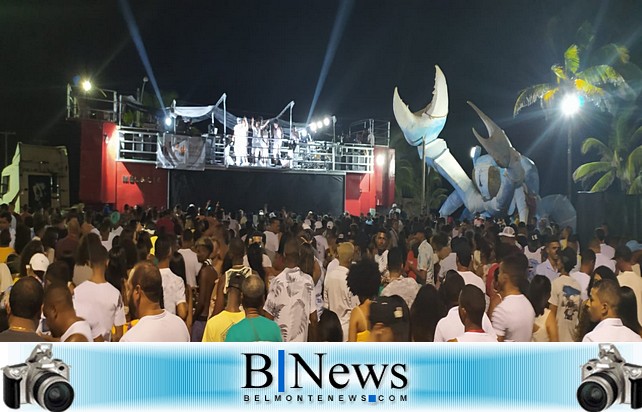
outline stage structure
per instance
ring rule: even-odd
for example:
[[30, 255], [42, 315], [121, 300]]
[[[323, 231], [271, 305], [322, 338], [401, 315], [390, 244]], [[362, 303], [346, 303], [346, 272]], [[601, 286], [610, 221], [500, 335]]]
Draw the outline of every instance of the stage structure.
[[473, 180], [469, 177], [448, 149], [446, 142], [438, 137], [445, 125], [448, 114], [448, 90], [445, 76], [439, 67], [435, 65], [436, 71], [433, 99], [425, 108], [416, 113], [412, 113], [400, 97], [396, 87], [393, 96], [393, 109], [395, 117], [408, 143], [417, 147], [420, 158], [423, 158], [427, 166], [435, 169], [456, 189], [446, 200], [440, 209], [441, 216], [450, 216], [463, 206], [465, 215], [480, 213], [487, 216], [502, 217], [513, 214], [517, 211], [521, 222], [528, 222], [531, 216], [542, 218], [548, 217], [556, 221], [562, 227], [569, 225], [575, 230], [577, 217], [574, 207], [566, 197], [559, 195], [553, 195], [543, 198], [539, 198], [539, 177], [537, 168], [532, 160], [518, 152], [512, 145], [505, 132], [476, 106], [471, 102], [467, 102], [486, 126], [488, 137], [481, 136], [473, 127], [472, 131], [477, 140], [488, 154], [481, 156], [481, 147], [475, 146], [470, 153], [473, 163]]
[[280, 113], [268, 119], [238, 117], [227, 111], [227, 97], [224, 93], [216, 104], [205, 106], [178, 106], [175, 101], [168, 107], [158, 110], [143, 106], [135, 98], [104, 90], [89, 93], [70, 84], [67, 88], [67, 119], [79, 122], [81, 136], [80, 201], [92, 205], [112, 204], [121, 209], [125, 204], [167, 207], [177, 204], [203, 204], [208, 200], [220, 200], [228, 210], [238, 209], [260, 210], [267, 202], [269, 209], [287, 208], [302, 213], [312, 210], [337, 214], [347, 211], [355, 215], [389, 207], [394, 201], [394, 150], [389, 148], [390, 122], [367, 119], [352, 123], [346, 137], [336, 138], [335, 116], [320, 119], [309, 125], [292, 121], [293, 102], [288, 103]]

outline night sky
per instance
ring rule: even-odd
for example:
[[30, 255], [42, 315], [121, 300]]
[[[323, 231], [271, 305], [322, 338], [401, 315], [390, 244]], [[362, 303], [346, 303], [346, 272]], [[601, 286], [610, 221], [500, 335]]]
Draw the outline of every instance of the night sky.
[[[636, 0], [605, 1], [601, 0], [555, 1], [548, 0], [472, 1], [355, 1], [352, 7], [340, 7], [340, 1], [267, 1], [263, 0], [173, 1], [156, 0], [130, 2], [160, 90], [176, 93], [183, 104], [213, 104], [224, 91], [228, 96], [228, 109], [235, 114], [273, 116], [291, 100], [295, 100], [294, 121], [306, 121], [338, 9], [348, 10], [347, 21], [315, 110], [315, 115], [335, 114], [341, 127], [356, 119], [370, 117], [394, 121], [391, 105], [393, 88], [399, 85], [401, 97], [416, 111], [431, 100], [435, 63], [441, 66], [449, 84], [450, 114], [442, 136], [464, 167], [469, 168], [468, 151], [475, 141], [470, 128], [484, 129], [465, 100], [472, 100], [505, 129], [516, 148], [539, 164], [543, 194], [565, 191], [565, 129], [550, 126], [536, 104], [513, 120], [512, 111], [518, 90], [533, 84], [552, 81], [550, 66], [562, 62], [563, 51], [574, 41], [577, 28], [585, 21], [592, 23], [597, 32], [596, 46], [615, 41], [630, 48], [632, 61], [642, 66], [642, 4]], [[77, 75], [90, 76], [96, 86], [134, 95], [146, 74], [117, 1], [3, 1], [0, 5], [0, 130], [16, 131], [20, 140], [52, 144], [65, 143], [70, 137], [69, 126], [64, 124], [65, 86]], [[579, 123], [573, 160], [580, 164], [580, 138], [599, 133], [603, 116], [594, 116]]]

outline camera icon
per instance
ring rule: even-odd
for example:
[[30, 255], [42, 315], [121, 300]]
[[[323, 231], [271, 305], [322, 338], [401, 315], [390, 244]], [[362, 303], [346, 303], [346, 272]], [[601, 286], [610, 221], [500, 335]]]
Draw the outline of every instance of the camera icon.
[[70, 407], [74, 399], [74, 391], [69, 382], [69, 366], [60, 360], [52, 358], [52, 344], [39, 344], [34, 349], [25, 363], [3, 367], [4, 404], [11, 409], [19, 409], [21, 404], [28, 404], [37, 403], [43, 408], [53, 412], [62, 412]]
[[577, 398], [581, 407], [587, 411], [594, 412], [605, 410], [615, 403], [630, 404], [632, 409], [638, 409], [642, 407], [642, 366], [626, 363], [615, 346], [611, 344], [599, 344], [599, 359], [592, 359], [582, 366], [582, 381], [577, 391]]

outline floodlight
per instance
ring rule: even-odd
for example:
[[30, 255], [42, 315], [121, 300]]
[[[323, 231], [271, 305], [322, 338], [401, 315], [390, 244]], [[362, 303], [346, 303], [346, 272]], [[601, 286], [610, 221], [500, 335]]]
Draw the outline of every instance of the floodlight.
[[326, 117], [325, 119], [324, 117], [323, 123], [325, 126], [329, 126], [331, 122], [330, 119], [331, 118]]
[[86, 92], [89, 92], [92, 88], [92, 83], [88, 80], [84, 80], [81, 85], [83, 90]]
[[316, 123], [311, 123], [309, 127], [310, 127], [310, 129], [313, 133], [317, 131], [317, 127]]
[[382, 154], [378, 154], [375, 159], [376, 163], [377, 166], [382, 167], [385, 163], [385, 156]]
[[172, 125], [172, 118], [169, 116], [165, 118], [165, 124], [168, 128], [169, 127]]
[[317, 121], [316, 124], [317, 128], [319, 129], [323, 128], [323, 122], [321, 121]]
[[564, 97], [561, 103], [561, 108], [564, 115], [568, 117], [575, 115], [579, 110], [581, 106], [581, 101], [579, 97], [575, 93], [571, 93], [564, 96]]

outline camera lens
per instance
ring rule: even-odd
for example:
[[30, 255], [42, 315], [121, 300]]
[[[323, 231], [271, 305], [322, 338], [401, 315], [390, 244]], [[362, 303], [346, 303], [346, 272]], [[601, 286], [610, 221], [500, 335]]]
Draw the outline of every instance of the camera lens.
[[67, 380], [62, 376], [55, 373], [48, 372], [41, 375], [36, 381], [33, 388], [34, 397], [40, 406], [52, 412], [62, 412], [69, 408], [73, 402], [74, 398], [74, 393], [73, 389]]
[[597, 373], [586, 378], [579, 387], [577, 393], [577, 398], [581, 407], [587, 411], [592, 412], [602, 411], [612, 405], [618, 394], [618, 388], [614, 379], [608, 373]]

